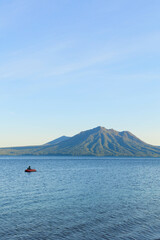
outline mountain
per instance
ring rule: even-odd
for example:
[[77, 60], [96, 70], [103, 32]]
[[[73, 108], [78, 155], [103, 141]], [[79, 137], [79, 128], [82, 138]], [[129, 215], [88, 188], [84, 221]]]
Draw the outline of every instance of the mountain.
[[131, 133], [127, 131], [118, 132], [112, 129], [107, 129], [103, 127], [98, 127], [93, 129], [82, 132], [76, 135], [65, 141], [59, 143], [53, 146], [50, 146], [44, 149], [39, 149], [36, 154], [44, 155], [48, 154], [65, 155], [76, 155], [81, 156], [81, 155], [104, 156], [160, 156], [160, 148], [155, 146], [150, 145], [145, 143], [139, 139]]
[[64, 136], [62, 136], [49, 142], [42, 145], [32, 146], [17, 147], [5, 148], [0, 148], [0, 155], [35, 155], [38, 150], [41, 149], [41, 150], [46, 148], [48, 146], [52, 146], [56, 144], [66, 140], [70, 138], [71, 137]]
[[103, 127], [97, 127], [90, 130], [84, 131], [72, 137], [66, 137], [64, 136], [60, 138], [43, 145], [34, 147], [12, 148], [6, 148], [0, 149], [0, 155], [4, 154], [15, 155], [24, 155], [28, 154], [33, 155], [61, 155], [84, 156], [120, 156], [143, 157], [160, 157], [160, 147], [150, 145], [142, 141], [130, 132], [126, 131], [119, 132], [112, 129], [107, 129]]

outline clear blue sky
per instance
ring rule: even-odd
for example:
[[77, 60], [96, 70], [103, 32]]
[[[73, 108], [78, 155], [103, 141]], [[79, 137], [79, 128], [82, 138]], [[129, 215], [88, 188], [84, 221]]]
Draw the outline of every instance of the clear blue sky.
[[150, 144], [160, 145], [160, 0], [154, 0], [65, 0], [0, 0], [0, 117], [0, 147], [42, 144], [62, 135], [72, 136], [82, 130], [86, 130], [100, 125], [109, 128], [113, 128], [119, 131], [128, 130]]

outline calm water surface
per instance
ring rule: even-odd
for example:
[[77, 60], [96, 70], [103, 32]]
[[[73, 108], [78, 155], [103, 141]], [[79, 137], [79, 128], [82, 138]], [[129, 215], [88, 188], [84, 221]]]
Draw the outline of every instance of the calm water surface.
[[[114, 240], [156, 240], [160, 239], [160, 159], [128, 158], [110, 158], [68, 157], [0, 157], [1, 172], [0, 173], [0, 239], [3, 240], [60, 240], [64, 239], [69, 240], [101, 240], [105, 239]], [[24, 171], [28, 165], [37, 169], [37, 173], [25, 173]]]

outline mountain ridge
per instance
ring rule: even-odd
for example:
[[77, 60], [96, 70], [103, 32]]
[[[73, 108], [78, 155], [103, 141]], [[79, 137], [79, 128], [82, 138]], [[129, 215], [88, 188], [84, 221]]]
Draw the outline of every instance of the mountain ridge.
[[122, 131], [120, 132], [113, 129], [107, 129], [104, 127], [98, 126], [98, 127], [84, 131], [82, 131], [72, 137], [63, 136], [59, 138], [42, 145], [34, 147], [28, 147], [6, 148], [0, 149], [0, 155], [62, 155], [83, 156], [118, 156], [141, 157], [160, 157], [160, 147], [151, 145], [144, 142], [129, 131]]
[[51, 141], [46, 143], [47, 144], [42, 144], [45, 145], [54, 145], [58, 143], [66, 140], [70, 138], [71, 137], [66, 136], [62, 136], [60, 137], [55, 139]]

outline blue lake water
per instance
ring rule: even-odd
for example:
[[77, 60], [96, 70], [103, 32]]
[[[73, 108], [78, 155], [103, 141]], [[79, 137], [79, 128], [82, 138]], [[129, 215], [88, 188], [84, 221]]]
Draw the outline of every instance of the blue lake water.
[[[0, 164], [1, 168], [0, 177], [0, 239], [3, 240], [60, 240], [64, 239], [69, 240], [101, 240], [105, 239], [114, 240], [156, 240], [160, 239], [160, 158], [104, 158], [82, 157], [0, 157]], [[32, 168], [37, 168], [37, 173], [25, 173], [24, 171], [30, 164]]]

